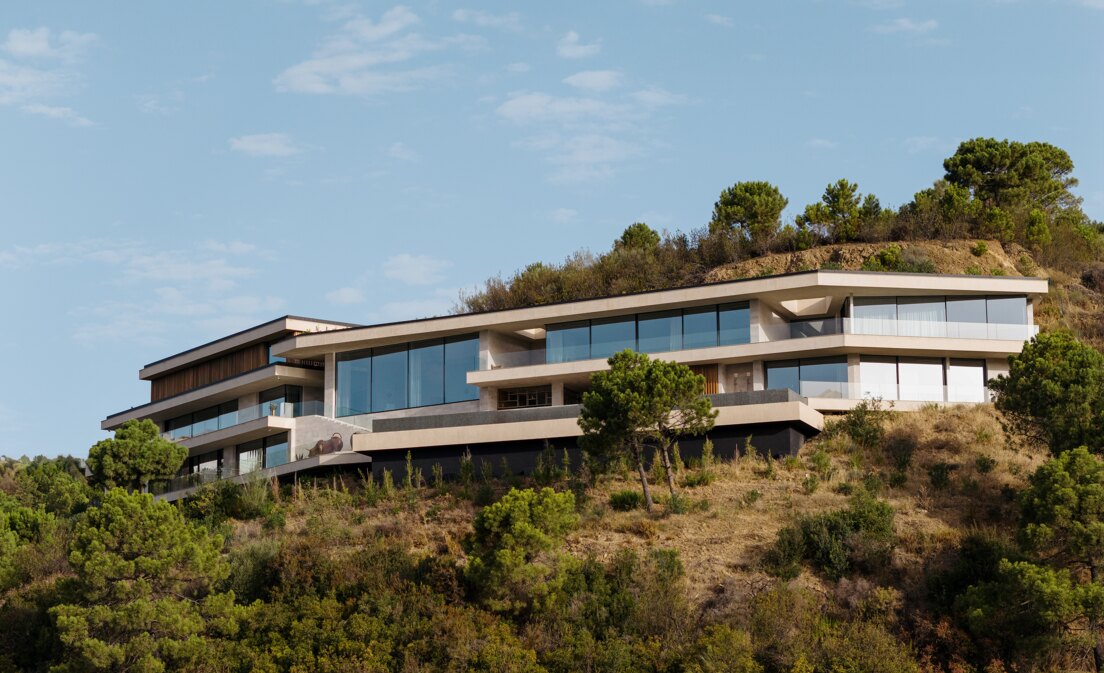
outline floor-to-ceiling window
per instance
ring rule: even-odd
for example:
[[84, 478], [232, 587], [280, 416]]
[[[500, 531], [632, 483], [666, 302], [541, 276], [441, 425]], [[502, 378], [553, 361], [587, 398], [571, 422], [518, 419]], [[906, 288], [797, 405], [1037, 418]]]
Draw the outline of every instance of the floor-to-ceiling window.
[[407, 347], [403, 346], [374, 349], [371, 379], [372, 392], [371, 397], [371, 408], [373, 412], [388, 411], [407, 407], [407, 368], [408, 364]]
[[411, 346], [409, 350], [409, 380], [408, 389], [409, 395], [408, 406], [413, 407], [435, 405], [444, 403], [444, 345], [443, 340]]
[[338, 417], [408, 408], [476, 400], [480, 397], [478, 387], [467, 384], [467, 373], [479, 369], [479, 339], [477, 335], [434, 340], [338, 354], [336, 360], [336, 396], [335, 413]]
[[986, 369], [984, 360], [967, 360], [951, 359], [947, 369], [947, 400], [954, 402], [985, 402], [988, 398], [986, 383]]
[[897, 334], [903, 336], [941, 337], [946, 336], [946, 305], [943, 297], [930, 298], [926, 297], [899, 297], [898, 302], [898, 327]]
[[640, 315], [637, 319], [637, 328], [638, 338], [637, 349], [643, 353], [658, 353], [682, 350], [682, 318], [681, 311], [666, 311]]
[[944, 375], [942, 358], [898, 358], [899, 399], [903, 400], [924, 401], [944, 401]]
[[878, 398], [885, 400], [898, 400], [898, 385], [897, 362], [895, 357], [864, 356], [860, 358], [859, 372], [860, 390], [861, 397], [865, 399]]
[[609, 319], [595, 320], [590, 323], [590, 351], [589, 358], [608, 358], [621, 351], [635, 348], [636, 338], [636, 323], [632, 316]]
[[589, 359], [604, 359], [626, 349], [647, 353], [661, 353], [681, 350], [750, 343], [750, 313], [748, 301], [732, 304], [708, 306], [549, 325], [546, 328], [546, 363], [558, 363]]
[[272, 436], [243, 443], [236, 447], [238, 462], [238, 470], [240, 474], [245, 474], [262, 469], [270, 468], [285, 464], [291, 460], [287, 433], [282, 433]]
[[766, 389], [779, 389], [788, 388], [806, 397], [822, 397], [843, 398], [848, 397], [848, 372], [846, 356], [769, 362], [765, 363]]
[[1023, 340], [1032, 336], [1028, 326], [1028, 310], [1026, 297], [943, 296], [927, 297], [903, 296], [899, 297], [854, 297], [851, 309], [852, 332], [858, 334], [894, 335], [927, 337], [982, 338]]
[[336, 394], [335, 413], [338, 417], [370, 413], [371, 350], [361, 350], [336, 354]]

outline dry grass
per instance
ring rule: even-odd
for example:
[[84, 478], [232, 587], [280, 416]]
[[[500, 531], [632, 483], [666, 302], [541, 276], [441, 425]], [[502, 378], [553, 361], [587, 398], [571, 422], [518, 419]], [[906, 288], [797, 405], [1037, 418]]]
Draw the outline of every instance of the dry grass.
[[[607, 476], [587, 493], [580, 527], [568, 537], [566, 548], [571, 554], [609, 560], [621, 549], [675, 548], [682, 556], [695, 606], [715, 604], [721, 594], [728, 600], [767, 579], [760, 568], [765, 551], [772, 545], [779, 530], [801, 516], [847, 506], [846, 487], [856, 488], [873, 474], [886, 485], [880, 493], [897, 511], [898, 548], [885, 577], [904, 589], [922, 580], [925, 564], [971, 529], [1014, 521], [1008, 489], [1018, 489], [1047, 455], [1044, 450], [1019, 445], [1005, 434], [991, 405], [923, 409], [889, 415], [886, 432], [903, 434], [916, 440], [916, 448], [903, 485], [889, 487], [889, 475], [896, 469], [882, 448], [859, 449], [845, 435], [823, 436], [807, 443], [796, 461], [770, 461], [746, 457], [730, 462], [718, 461], [711, 484], [679, 490], [692, 503], [689, 513], [672, 514], [660, 503], [651, 514], [642, 511], [616, 512], [608, 504], [612, 492], [640, 487], [630, 476]], [[444, 555], [461, 560], [460, 540], [470, 529], [477, 509], [469, 501], [431, 489], [399, 494], [370, 507], [348, 493], [325, 494], [325, 489], [300, 493], [282, 502], [287, 511], [287, 528], [275, 535], [295, 537], [316, 534], [339, 541], [331, 550], [352, 549], [371, 536], [386, 536], [416, 555]], [[235, 536], [240, 542], [274, 536], [257, 522], [237, 523]], [[814, 491], [807, 487], [806, 479], [817, 471], [810, 457], [823, 450], [831, 460]], [[928, 472], [941, 462], [951, 466], [947, 488], [935, 488]], [[806, 571], [798, 582], [825, 591], [818, 578]], [[663, 500], [667, 488], [663, 482], [652, 485], [653, 495]]]

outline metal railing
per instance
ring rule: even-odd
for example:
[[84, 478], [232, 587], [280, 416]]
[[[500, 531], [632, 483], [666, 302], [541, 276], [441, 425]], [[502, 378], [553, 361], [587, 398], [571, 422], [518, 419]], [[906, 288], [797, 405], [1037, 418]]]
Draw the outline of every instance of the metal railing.
[[194, 423], [164, 432], [162, 436], [173, 441], [181, 441], [262, 418], [272, 416], [290, 418], [323, 414], [323, 401], [313, 400], [311, 401], [294, 403], [286, 402], [268, 402], [250, 406], [233, 412], [228, 412], [207, 420]]

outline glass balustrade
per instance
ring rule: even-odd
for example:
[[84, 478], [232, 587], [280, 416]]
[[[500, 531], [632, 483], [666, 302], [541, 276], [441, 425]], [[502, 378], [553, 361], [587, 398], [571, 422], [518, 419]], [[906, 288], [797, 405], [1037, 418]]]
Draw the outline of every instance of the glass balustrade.
[[323, 402], [318, 400], [294, 403], [274, 401], [255, 405], [219, 415], [213, 419], [202, 420], [164, 432], [162, 437], [175, 441], [181, 441], [269, 416], [289, 418], [323, 414]]

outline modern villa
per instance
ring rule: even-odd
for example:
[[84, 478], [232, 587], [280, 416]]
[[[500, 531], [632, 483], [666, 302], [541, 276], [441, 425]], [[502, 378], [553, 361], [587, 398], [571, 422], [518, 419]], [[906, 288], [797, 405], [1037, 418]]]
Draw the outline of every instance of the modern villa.
[[[111, 431], [131, 419], [152, 419], [170, 439], [187, 447], [190, 455], [179, 477], [154, 489], [162, 498], [178, 499], [203, 482], [252, 474], [288, 478], [311, 470], [346, 469], [401, 475], [407, 454], [427, 473], [434, 463], [455, 475], [462, 455], [519, 472], [529, 472], [541, 450], [577, 451], [579, 403], [592, 374], [607, 367], [606, 358], [627, 348], [686, 364], [705, 378], [705, 391], [719, 412], [710, 437], [719, 456], [752, 447], [778, 455], [790, 455], [824, 426], [824, 415], [844, 412], [865, 398], [881, 398], [903, 412], [927, 405], [988, 402], [987, 380], [1008, 370], [1008, 360], [1035, 334], [1034, 307], [1047, 290], [1046, 279], [820, 270], [539, 306], [366, 326], [286, 316], [146, 365], [138, 375], [151, 383], [150, 403], [108, 416], [100, 426]], [[692, 454], [702, 437], [682, 444]]]

